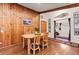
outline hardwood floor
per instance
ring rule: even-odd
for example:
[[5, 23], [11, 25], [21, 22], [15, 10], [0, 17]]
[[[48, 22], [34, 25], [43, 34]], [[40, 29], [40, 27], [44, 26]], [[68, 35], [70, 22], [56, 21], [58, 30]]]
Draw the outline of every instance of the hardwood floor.
[[[70, 46], [71, 45], [64, 44], [54, 40], [49, 40], [49, 45], [47, 49], [46, 47], [43, 51], [42, 48], [39, 54], [37, 51], [36, 55], [79, 55], [79, 48]], [[0, 54], [3, 55], [27, 55], [27, 53], [26, 49], [23, 49], [22, 46], [17, 45], [19, 46], [14, 45], [16, 46], [14, 46], [7, 49], [1, 50], [0, 49]]]

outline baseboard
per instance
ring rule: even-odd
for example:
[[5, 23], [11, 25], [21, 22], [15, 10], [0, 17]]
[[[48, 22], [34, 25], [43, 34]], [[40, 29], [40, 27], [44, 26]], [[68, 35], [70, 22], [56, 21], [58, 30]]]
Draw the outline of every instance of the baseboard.
[[12, 44], [14, 45], [10, 45], [3, 47], [1, 47], [0, 50], [1, 51], [11, 48], [11, 47], [20, 45], [22, 44]]
[[48, 37], [48, 39], [54, 39], [56, 38], [52, 38]]
[[79, 44], [77, 43], [75, 43], [71, 42], [71, 46], [75, 47], [79, 47]]

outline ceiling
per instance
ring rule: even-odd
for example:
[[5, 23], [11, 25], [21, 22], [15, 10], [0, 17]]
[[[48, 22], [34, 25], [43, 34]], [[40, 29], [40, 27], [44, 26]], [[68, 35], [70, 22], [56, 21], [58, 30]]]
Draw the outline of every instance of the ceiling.
[[29, 8], [38, 12], [42, 12], [53, 9], [61, 7], [72, 4], [70, 3], [18, 3], [21, 5], [25, 7]]

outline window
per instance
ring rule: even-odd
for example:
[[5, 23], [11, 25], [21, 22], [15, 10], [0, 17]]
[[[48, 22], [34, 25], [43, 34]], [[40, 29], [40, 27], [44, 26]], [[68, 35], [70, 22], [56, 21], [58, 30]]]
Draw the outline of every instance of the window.
[[48, 32], [51, 33], [51, 19], [48, 19]]
[[79, 35], [79, 12], [75, 12], [73, 16], [74, 16], [74, 35]]

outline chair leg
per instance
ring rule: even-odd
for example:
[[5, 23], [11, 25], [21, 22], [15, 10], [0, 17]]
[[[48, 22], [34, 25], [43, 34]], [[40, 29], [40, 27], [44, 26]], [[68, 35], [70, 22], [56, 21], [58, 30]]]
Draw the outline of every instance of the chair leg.
[[44, 49], [44, 41], [42, 44], [42, 48]]
[[35, 55], [35, 50], [33, 50], [33, 55]]
[[48, 45], [47, 43], [47, 47], [48, 49]]
[[33, 45], [33, 55], [35, 55], [35, 45]]
[[40, 51], [40, 45], [39, 47], [39, 53]]
[[47, 43], [47, 49], [48, 47], [48, 41]]

